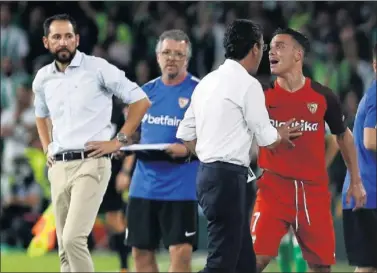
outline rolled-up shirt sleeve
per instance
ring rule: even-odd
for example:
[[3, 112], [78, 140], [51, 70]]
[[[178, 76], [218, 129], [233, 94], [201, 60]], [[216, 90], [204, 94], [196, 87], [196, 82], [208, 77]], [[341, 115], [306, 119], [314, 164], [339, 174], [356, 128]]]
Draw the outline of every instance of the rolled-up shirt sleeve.
[[184, 141], [191, 141], [196, 139], [197, 138], [196, 131], [196, 122], [194, 113], [193, 108], [193, 104], [191, 101], [191, 103], [186, 111], [183, 119], [180, 123], [177, 130], [176, 137]]
[[262, 87], [259, 82], [251, 84], [246, 92], [244, 98], [244, 103], [243, 110], [244, 116], [248, 126], [249, 130], [255, 134], [256, 139], [258, 146], [267, 146], [273, 144], [278, 138], [278, 133], [276, 129], [270, 122], [269, 115], [265, 105], [265, 98]]
[[109, 63], [103, 59], [97, 58], [97, 62], [98, 66], [100, 80], [102, 84], [106, 90], [122, 100], [125, 104], [131, 104], [140, 100], [147, 97], [145, 93], [138, 84], [129, 80], [125, 75], [126, 74], [115, 66]]
[[50, 114], [46, 101], [45, 95], [42, 84], [42, 77], [41, 72], [38, 72], [35, 77], [32, 84], [32, 89], [34, 93], [34, 100], [35, 116], [41, 118], [45, 118], [50, 116]]

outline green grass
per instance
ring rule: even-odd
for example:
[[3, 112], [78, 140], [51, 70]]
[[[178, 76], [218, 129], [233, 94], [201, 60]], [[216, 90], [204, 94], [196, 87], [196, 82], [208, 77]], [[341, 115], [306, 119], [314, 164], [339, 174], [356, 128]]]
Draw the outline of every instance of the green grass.
[[[42, 257], [34, 258], [27, 257], [25, 253], [19, 252], [11, 252], [7, 253], [1, 253], [1, 272], [59, 272], [59, 260], [56, 252], [50, 253]], [[118, 268], [118, 260], [115, 253], [93, 253], [92, 255], [94, 262], [96, 272], [117, 272]], [[193, 272], [196, 272], [202, 269], [205, 262], [206, 254], [196, 254], [193, 263]], [[169, 258], [166, 252], [158, 255], [159, 268], [161, 272], [167, 272], [169, 264]], [[344, 263], [339, 263], [333, 267], [333, 272], [353, 272], [353, 268], [349, 267]], [[266, 272], [281, 272], [274, 261], [266, 270]], [[132, 259], [130, 259], [131, 265], [132, 267]]]

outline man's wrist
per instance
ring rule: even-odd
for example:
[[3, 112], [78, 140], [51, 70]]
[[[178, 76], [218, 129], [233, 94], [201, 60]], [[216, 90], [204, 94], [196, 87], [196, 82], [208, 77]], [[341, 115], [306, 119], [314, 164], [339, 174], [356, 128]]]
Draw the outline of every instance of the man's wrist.
[[350, 183], [350, 184], [355, 185], [361, 184], [362, 182], [361, 183], [361, 178], [358, 176], [351, 176]]
[[123, 143], [122, 143], [116, 138], [115, 137], [112, 141], [115, 143], [118, 148], [120, 148], [124, 146]]
[[119, 132], [116, 137], [117, 141], [122, 145], [120, 146], [125, 146], [129, 144], [130, 139], [127, 134], [123, 133], [124, 132]]
[[189, 148], [185, 145], [183, 144], [186, 150], [186, 156], [191, 156], [191, 152]]

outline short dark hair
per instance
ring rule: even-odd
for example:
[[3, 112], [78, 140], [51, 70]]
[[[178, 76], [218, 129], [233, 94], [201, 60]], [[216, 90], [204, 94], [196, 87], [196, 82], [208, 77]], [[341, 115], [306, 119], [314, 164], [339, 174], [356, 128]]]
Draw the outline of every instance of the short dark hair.
[[377, 44], [376, 42], [373, 48], [373, 59], [376, 60], [377, 58]]
[[244, 19], [237, 19], [230, 23], [227, 27], [224, 37], [223, 44], [225, 51], [225, 58], [240, 60], [246, 57], [249, 52], [254, 46], [256, 44], [260, 45], [260, 40], [263, 35], [263, 31], [262, 26], [250, 20]]
[[308, 38], [303, 34], [297, 31], [290, 28], [286, 28], [282, 29], [283, 28], [279, 28], [274, 32], [272, 37], [275, 37], [276, 35], [283, 34], [290, 35], [303, 49], [305, 54], [309, 53], [311, 48], [310, 47], [310, 43]]
[[45, 20], [43, 24], [44, 31], [44, 35], [47, 37], [49, 33], [50, 29], [50, 25], [55, 21], [68, 21], [72, 24], [73, 28], [75, 34], [77, 34], [77, 24], [76, 22], [70, 15], [66, 14], [56, 14], [58, 15], [54, 15], [46, 19]]

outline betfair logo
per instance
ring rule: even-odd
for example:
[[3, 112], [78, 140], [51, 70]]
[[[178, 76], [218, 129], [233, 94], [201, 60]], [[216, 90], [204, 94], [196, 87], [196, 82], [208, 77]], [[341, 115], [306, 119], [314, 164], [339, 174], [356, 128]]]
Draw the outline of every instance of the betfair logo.
[[150, 114], [145, 114], [142, 120], [142, 123], [148, 122], [146, 123], [150, 124], [166, 126], [171, 126], [178, 127], [178, 126], [181, 121], [181, 119], [179, 119], [176, 117], [171, 117], [167, 115], [154, 116]]

